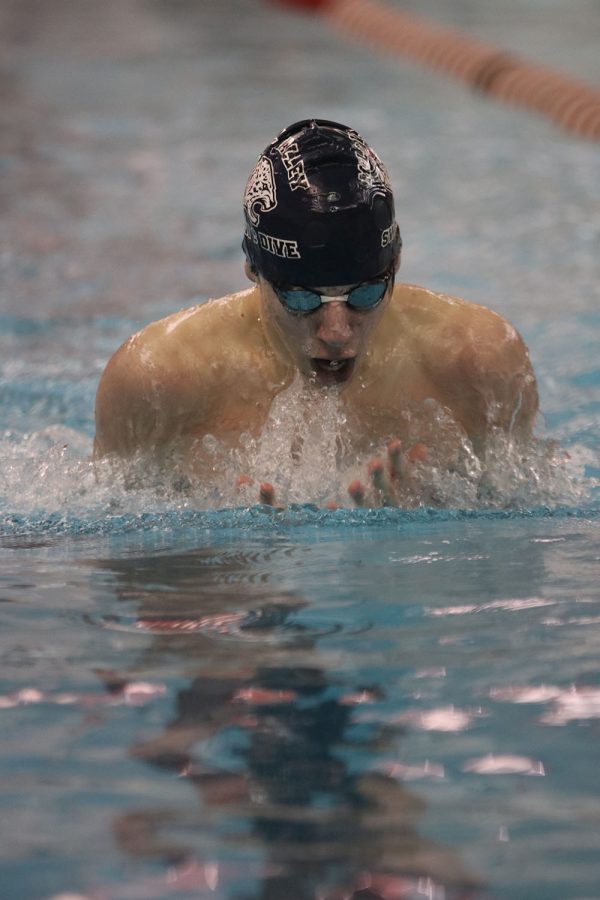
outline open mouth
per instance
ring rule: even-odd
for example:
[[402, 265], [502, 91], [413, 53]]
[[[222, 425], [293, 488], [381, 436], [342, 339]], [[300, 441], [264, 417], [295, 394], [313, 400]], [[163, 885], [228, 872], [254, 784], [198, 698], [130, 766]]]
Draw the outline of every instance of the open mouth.
[[347, 381], [351, 376], [353, 372], [355, 362], [355, 358], [338, 359], [312, 358], [311, 365], [318, 382], [325, 385], [341, 384]]

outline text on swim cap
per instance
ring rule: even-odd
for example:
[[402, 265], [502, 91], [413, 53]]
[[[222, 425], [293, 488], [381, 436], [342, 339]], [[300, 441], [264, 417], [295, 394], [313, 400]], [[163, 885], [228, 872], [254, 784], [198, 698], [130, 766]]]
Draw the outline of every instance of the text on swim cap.
[[302, 258], [296, 240], [278, 238], [259, 231], [254, 228], [248, 228], [246, 231], [247, 236], [256, 244], [269, 253], [282, 258]]
[[277, 148], [287, 173], [289, 187], [293, 192], [299, 188], [309, 189], [310, 185], [305, 172], [304, 164], [298, 146], [297, 142], [288, 140], [282, 144]]

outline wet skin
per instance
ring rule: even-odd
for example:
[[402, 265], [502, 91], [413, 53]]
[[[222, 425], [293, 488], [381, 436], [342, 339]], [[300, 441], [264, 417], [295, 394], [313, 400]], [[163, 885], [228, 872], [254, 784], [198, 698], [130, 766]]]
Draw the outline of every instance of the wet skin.
[[267, 333], [272, 344], [279, 347], [282, 356], [289, 358], [303, 377], [324, 386], [343, 385], [352, 378], [357, 362], [364, 358], [371, 335], [379, 322], [390, 299], [391, 291], [387, 291], [382, 301], [371, 310], [356, 310], [351, 308], [344, 298], [355, 285], [346, 285], [313, 288], [316, 292], [323, 295], [322, 306], [309, 313], [294, 313], [287, 310], [268, 281], [258, 278]]
[[519, 439], [529, 437], [538, 407], [536, 383], [526, 348], [518, 333], [506, 320], [482, 306], [406, 284], [397, 284], [373, 311], [352, 310], [340, 297], [351, 285], [336, 286], [325, 290], [333, 299], [307, 315], [296, 315], [284, 308], [269, 282], [255, 275], [253, 289], [183, 310], [148, 326], [124, 343], [107, 365], [97, 393], [95, 457], [112, 454], [126, 459], [141, 451], [160, 462], [175, 447], [182, 449], [192, 474], [203, 477], [203, 460], [199, 441], [207, 434], [234, 448], [243, 433], [260, 436], [274, 399], [300, 375], [306, 387], [307, 404], [319, 403], [324, 391], [335, 390], [347, 422], [343, 441], [347, 453], [367, 463], [375, 448], [394, 440], [407, 440], [407, 422], [417, 414], [423, 415], [423, 440], [443, 455], [445, 434], [437, 434], [425, 411], [443, 408], [454, 424], [457, 440], [467, 436], [478, 453], [483, 453], [487, 435], [497, 427]]

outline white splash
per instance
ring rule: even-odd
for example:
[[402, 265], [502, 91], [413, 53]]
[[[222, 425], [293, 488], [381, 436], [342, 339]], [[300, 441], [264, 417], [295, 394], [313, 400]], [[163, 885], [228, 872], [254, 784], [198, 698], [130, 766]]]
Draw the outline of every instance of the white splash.
[[600, 689], [590, 686], [579, 686], [573, 685], [565, 689], [555, 685], [512, 685], [490, 689], [489, 694], [490, 698], [496, 701], [520, 704], [550, 704], [550, 708], [541, 715], [538, 721], [543, 724], [554, 726], [562, 726], [574, 721], [584, 721], [600, 718]]
[[543, 763], [525, 756], [515, 755], [489, 755], [468, 760], [462, 766], [463, 772], [485, 775], [499, 775], [518, 774], [532, 776], [545, 776]]
[[517, 704], [533, 704], [544, 703], [554, 699], [560, 696], [562, 692], [559, 687], [551, 685], [528, 685], [518, 686], [517, 685], [498, 688], [492, 688], [489, 693], [490, 698], [498, 701], [509, 702]]
[[456, 733], [464, 731], [471, 727], [474, 720], [487, 714], [481, 709], [469, 710], [461, 709], [451, 706], [441, 707], [428, 710], [411, 710], [392, 717], [387, 720], [393, 724], [407, 723], [417, 730]]
[[600, 718], [600, 689], [591, 687], [574, 687], [566, 691], [561, 692], [555, 699], [550, 710], [540, 717], [540, 722], [547, 725], [562, 726], [574, 721], [583, 721]]
[[402, 782], [428, 779], [437, 780], [445, 778], [445, 771], [442, 765], [425, 760], [425, 763], [413, 764], [409, 764], [399, 761], [383, 762], [376, 768], [389, 777]]
[[[582, 470], [544, 442], [532, 442], [528, 448], [516, 448], [502, 435], [491, 441], [483, 464], [475, 455], [469, 442], [463, 438], [457, 444], [457, 431], [449, 423], [447, 413], [431, 402], [424, 404], [423, 418], [416, 414], [408, 422], [407, 449], [421, 441], [431, 448], [429, 456], [412, 461], [407, 475], [401, 474], [402, 492], [399, 498], [377, 490], [370, 482], [367, 465], [374, 456], [386, 461], [386, 446], [373, 445], [365, 456], [353, 454], [348, 420], [338, 389], [318, 389], [298, 378], [275, 398], [260, 437], [242, 434], [239, 447], [231, 449], [209, 434], [201, 440], [201, 451], [209, 465], [202, 478], [189, 475], [185, 454], [174, 452], [159, 464], [142, 453], [134, 462], [91, 461], [92, 438], [64, 426], [50, 426], [29, 434], [0, 436], [0, 495], [5, 510], [26, 515], [34, 511], [76, 514], [97, 510], [101, 515], [172, 510], [254, 506], [258, 501], [261, 482], [273, 484], [276, 505], [311, 503], [321, 506], [353, 506], [347, 487], [357, 478], [366, 486], [365, 506], [385, 505], [449, 507], [463, 509], [498, 508], [581, 503], [589, 493], [591, 483], [582, 477]], [[460, 607], [430, 612], [431, 616], [477, 612], [484, 608]], [[452, 451], [445, 461], [444, 439], [436, 440], [437, 433], [451, 435]], [[513, 609], [523, 608], [523, 601], [510, 601]]]

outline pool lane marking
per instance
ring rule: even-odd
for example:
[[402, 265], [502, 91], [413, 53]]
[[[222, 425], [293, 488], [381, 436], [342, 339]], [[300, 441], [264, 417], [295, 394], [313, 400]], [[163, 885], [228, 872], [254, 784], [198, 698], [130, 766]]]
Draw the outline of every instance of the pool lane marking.
[[413, 59], [465, 83], [481, 94], [545, 115], [561, 128], [580, 137], [600, 142], [600, 89], [553, 69], [529, 61], [477, 38], [389, 6], [379, 0], [286, 0], [292, 5], [319, 12], [337, 27], [363, 41], [393, 53]]
[[600, 140], [600, 90], [550, 68], [532, 63], [483, 41], [449, 28], [443, 27], [386, 5], [378, 0], [329, 0], [321, 6], [323, 14], [342, 29], [384, 48], [424, 63], [470, 85], [479, 92], [544, 114], [564, 129], [591, 140]]

